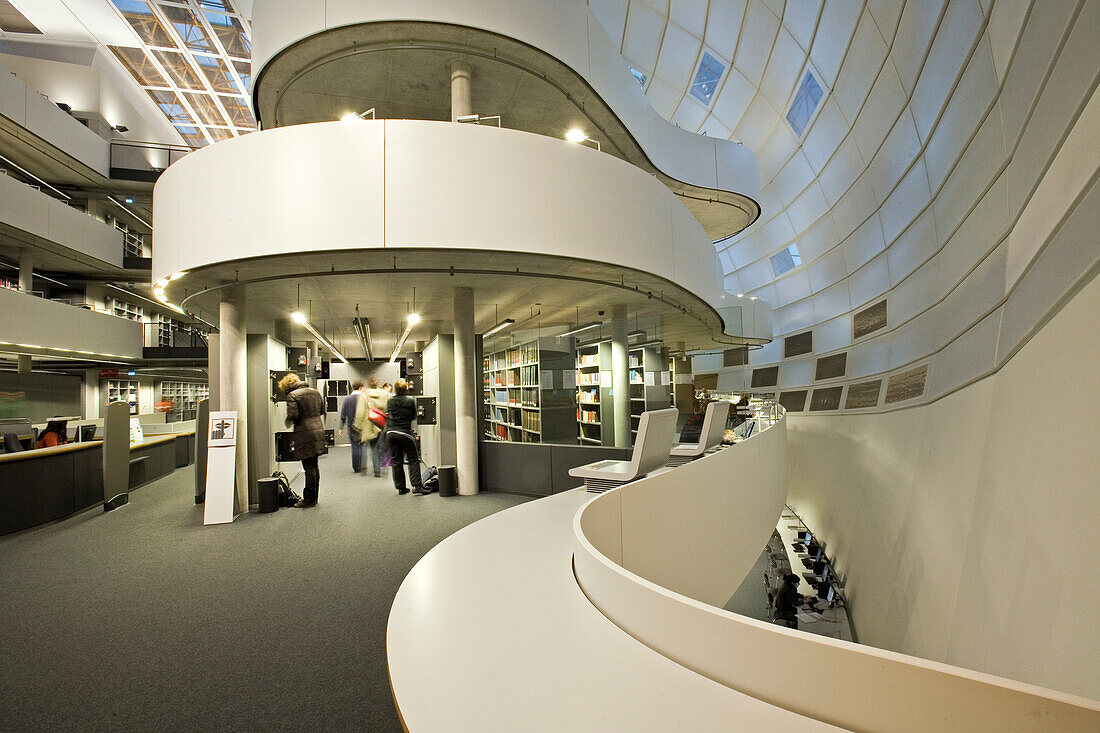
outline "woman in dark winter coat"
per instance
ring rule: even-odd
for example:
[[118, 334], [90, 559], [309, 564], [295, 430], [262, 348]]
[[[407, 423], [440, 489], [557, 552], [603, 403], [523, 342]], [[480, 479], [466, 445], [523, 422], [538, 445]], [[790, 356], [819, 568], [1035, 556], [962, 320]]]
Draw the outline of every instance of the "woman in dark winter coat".
[[318, 391], [311, 388], [294, 374], [289, 374], [280, 381], [279, 386], [287, 394], [287, 412], [286, 425], [293, 428], [293, 457], [302, 461], [306, 480], [302, 500], [294, 505], [299, 508], [313, 507], [317, 504], [319, 490], [319, 477], [318, 456], [328, 453], [322, 419], [323, 407], [323, 399]]

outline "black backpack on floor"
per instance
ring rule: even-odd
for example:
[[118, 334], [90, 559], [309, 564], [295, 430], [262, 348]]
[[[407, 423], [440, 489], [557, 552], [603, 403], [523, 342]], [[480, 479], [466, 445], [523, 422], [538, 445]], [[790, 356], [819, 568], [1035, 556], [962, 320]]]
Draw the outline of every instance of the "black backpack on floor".
[[439, 488], [439, 479], [437, 467], [433, 466], [427, 466], [423, 476], [422, 484], [425, 491], [430, 492], [438, 492]]
[[275, 471], [271, 476], [279, 481], [278, 496], [278, 503], [279, 507], [291, 507], [302, 499], [291, 488], [286, 474], [280, 471]]

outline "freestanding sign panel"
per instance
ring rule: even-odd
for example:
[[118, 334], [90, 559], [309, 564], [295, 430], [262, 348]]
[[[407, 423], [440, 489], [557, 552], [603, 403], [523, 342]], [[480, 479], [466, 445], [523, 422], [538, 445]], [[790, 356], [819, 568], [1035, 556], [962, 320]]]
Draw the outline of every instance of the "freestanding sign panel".
[[238, 420], [237, 411], [210, 411], [207, 427], [207, 438], [206, 487], [204, 511], [204, 525], [231, 523], [234, 519], [236, 444]]

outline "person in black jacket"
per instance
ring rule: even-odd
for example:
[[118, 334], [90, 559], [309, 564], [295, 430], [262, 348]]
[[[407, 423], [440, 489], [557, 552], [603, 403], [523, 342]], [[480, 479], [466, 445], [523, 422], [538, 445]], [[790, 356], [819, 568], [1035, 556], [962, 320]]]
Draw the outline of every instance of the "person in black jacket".
[[397, 380], [394, 384], [395, 395], [387, 401], [387, 429], [385, 434], [391, 458], [394, 486], [400, 496], [409, 492], [406, 486], [404, 464], [407, 457], [409, 468], [409, 479], [415, 495], [427, 494], [422, 484], [418, 451], [412, 426], [412, 422], [416, 419], [416, 405], [415, 400], [407, 396], [408, 384], [405, 380]]
[[319, 493], [319, 474], [318, 456], [328, 453], [322, 418], [323, 410], [323, 399], [318, 391], [301, 382], [295, 374], [291, 373], [280, 380], [279, 386], [287, 394], [287, 412], [286, 425], [293, 428], [293, 458], [302, 461], [306, 479], [302, 500], [295, 504], [298, 509], [316, 506]]
[[786, 576], [783, 584], [776, 592], [773, 604], [774, 613], [773, 622], [777, 624], [781, 623], [792, 629], [797, 629], [797, 609], [808, 601], [810, 597], [804, 597], [798, 594], [797, 590], [800, 578], [797, 574], [791, 573]]

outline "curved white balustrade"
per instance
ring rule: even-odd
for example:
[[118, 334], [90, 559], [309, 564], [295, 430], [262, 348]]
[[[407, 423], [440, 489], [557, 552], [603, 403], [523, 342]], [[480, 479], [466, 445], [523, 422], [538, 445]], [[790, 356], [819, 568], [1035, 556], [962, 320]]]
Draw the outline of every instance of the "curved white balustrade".
[[[531, 253], [613, 265], [652, 275], [679, 287], [713, 310], [731, 305], [724, 295], [716, 251], [699, 223], [669, 189], [633, 165], [594, 150], [549, 137], [493, 127], [410, 120], [363, 120], [283, 127], [228, 140], [193, 153], [167, 169], [156, 184], [154, 203], [153, 281], [231, 261], [314, 252], [414, 249]], [[169, 299], [193, 282], [194, 276], [169, 284]]]
[[730, 613], [713, 604], [723, 604], [753, 564], [778, 519], [786, 492], [786, 441], [785, 420], [742, 443], [675, 470], [650, 477], [593, 499], [579, 511], [575, 519], [575, 577], [589, 599], [615, 624], [646, 645], [703, 676], [777, 706], [845, 728], [882, 731], [957, 730], [1087, 730], [1100, 726], [1100, 709], [1096, 702], [943, 664], [791, 630]]
[[685, 183], [736, 193], [758, 200], [761, 185], [757, 158], [752, 151], [734, 142], [690, 133], [659, 116], [646, 99], [609, 38], [581, 0], [480, 0], [474, 3], [451, 0], [373, 0], [369, 3], [352, 0], [259, 0], [253, 7], [253, 75], [259, 80], [266, 65], [283, 50], [308, 37], [330, 29], [353, 24], [402, 20], [442, 23], [477, 28], [520, 41], [566, 64], [585, 80], [628, 129], [652, 163], [665, 174]]

